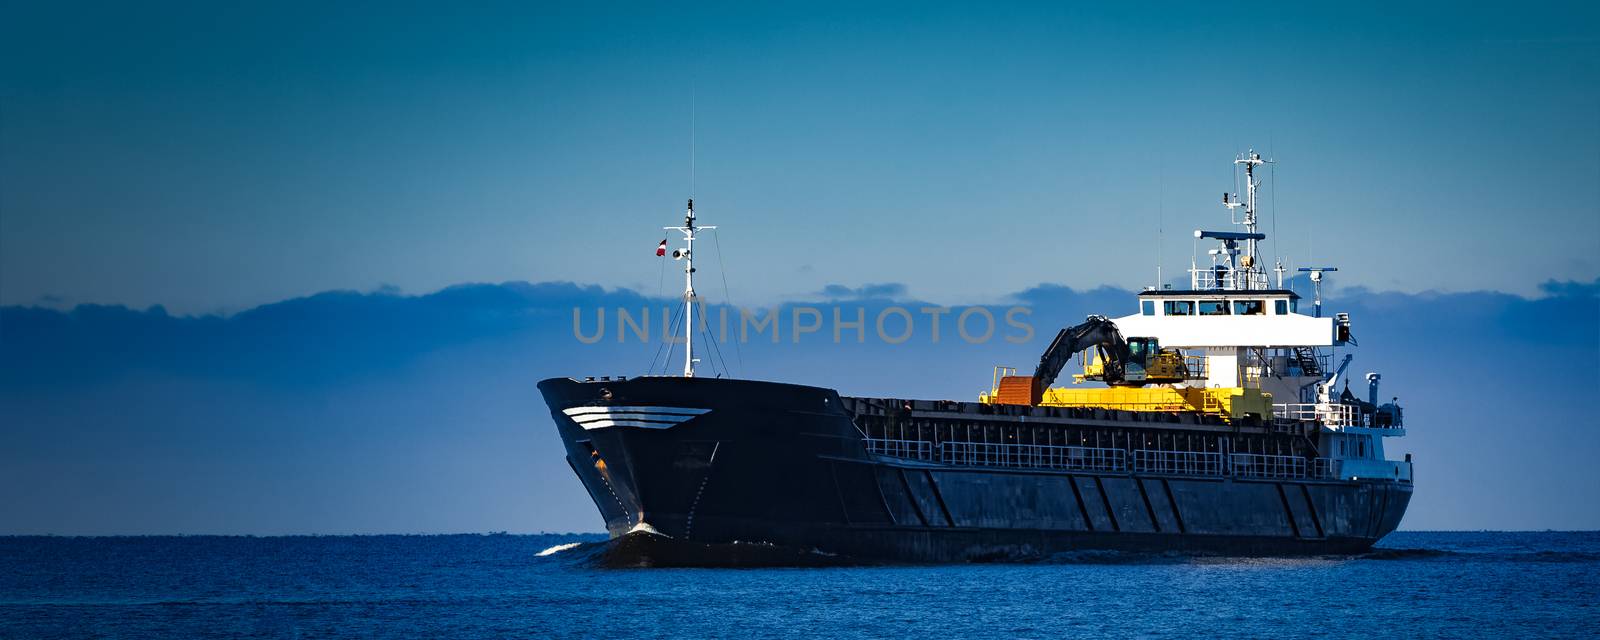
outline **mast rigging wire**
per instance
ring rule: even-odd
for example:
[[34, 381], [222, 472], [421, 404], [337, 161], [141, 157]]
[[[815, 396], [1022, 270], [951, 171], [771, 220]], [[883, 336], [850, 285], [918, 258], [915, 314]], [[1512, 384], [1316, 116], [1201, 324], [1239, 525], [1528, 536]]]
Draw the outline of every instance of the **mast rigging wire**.
[[667, 368], [670, 364], [675, 345], [672, 337], [676, 335], [678, 326], [682, 316], [683, 306], [679, 305], [675, 310], [668, 329], [662, 336], [662, 341], [655, 356], [646, 372], [654, 374], [656, 363], [660, 358], [662, 350], [666, 348], [666, 358], [661, 360], [662, 366], [661, 372], [664, 376], [667, 372]]
[[[704, 341], [708, 346], [707, 352], [715, 355], [715, 357], [712, 362], [713, 369], [715, 372], [717, 360], [721, 362], [722, 374], [718, 374], [718, 378], [725, 374], [731, 378], [732, 374], [727, 365], [727, 361], [721, 352], [719, 343], [714, 336], [708, 324], [706, 330], [703, 334]], [[703, 311], [706, 308], [702, 306]]]
[[1276, 183], [1275, 168], [1276, 164], [1275, 161], [1269, 169], [1269, 178], [1271, 181], [1271, 190], [1270, 201], [1272, 208], [1272, 217], [1271, 221], [1272, 229], [1272, 249], [1275, 267], [1279, 264], [1279, 256], [1277, 252], [1278, 238], [1277, 240], [1276, 222], [1278, 210], [1276, 203], [1276, 191], [1277, 187]]
[[[724, 263], [722, 250], [720, 247], [720, 234], [717, 229], [713, 229], [712, 232], [715, 247], [716, 247], [719, 266], [719, 270], [724, 288], [725, 303], [730, 307], [737, 310], [731, 299], [731, 294], [727, 282], [726, 275], [727, 271]], [[739, 374], [743, 375], [745, 370], [742, 358], [742, 348], [739, 340], [735, 339], [734, 342], [737, 360], [739, 367]], [[730, 378], [733, 374], [730, 371]]]

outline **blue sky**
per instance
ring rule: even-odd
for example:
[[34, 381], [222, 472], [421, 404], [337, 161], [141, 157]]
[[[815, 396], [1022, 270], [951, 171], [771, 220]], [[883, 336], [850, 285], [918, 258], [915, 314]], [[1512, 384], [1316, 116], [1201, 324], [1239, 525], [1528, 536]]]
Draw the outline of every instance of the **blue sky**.
[[[651, 252], [692, 191], [704, 221], [724, 227], [706, 259], [726, 264], [730, 297], [715, 278], [707, 292], [746, 306], [815, 301], [1030, 305], [1040, 332], [1030, 344], [751, 345], [739, 375], [833, 386], [845, 393], [971, 399], [988, 384], [992, 364], [1029, 364], [1053, 328], [1092, 313], [1132, 313], [1131, 290], [1188, 265], [1191, 229], [1223, 226], [1232, 157], [1252, 147], [1278, 160], [1263, 194], [1266, 249], [1294, 266], [1335, 263], [1329, 306], [1353, 312], [1362, 342], [1354, 368], [1385, 372], [1385, 395], [1400, 395], [1414, 428], [1390, 453], [1416, 453], [1420, 485], [1406, 528], [1600, 528], [1600, 509], [1549, 488], [1600, 485], [1600, 435], [1586, 401], [1600, 391], [1600, 376], [1581, 365], [1600, 356], [1600, 18], [1585, 3], [1437, 7], [1384, 4], [1013, 4], [977, 6], [779, 4], [570, 6], [474, 3], [470, 7], [281, 3], [239, 9], [199, 3], [110, 6], [0, 5], [0, 516], [0, 533], [289, 533], [598, 530], [599, 519], [565, 464], [532, 382], [549, 375], [640, 374], [655, 349], [637, 344], [580, 345], [569, 332], [572, 306], [657, 304], [676, 287]], [[1580, 363], [1571, 375], [1543, 375], [1566, 361]]]
[[1190, 229], [1221, 224], [1220, 192], [1233, 187], [1228, 160], [1252, 145], [1281, 160], [1264, 202], [1275, 251], [1296, 265], [1339, 262], [1348, 282], [1381, 290], [1495, 290], [1534, 295], [1544, 279], [1587, 280], [1600, 273], [1600, 48], [1595, 11], [1579, 3], [1435, 7], [1349, 4], [1313, 9], [1283, 4], [1012, 4], [984, 6], [778, 4], [553, 6], [521, 3], [410, 7], [277, 3], [249, 8], [164, 4], [115, 7], [9, 6], [0, 34], [0, 303], [164, 305], [178, 312], [230, 311], [330, 289], [429, 291], [464, 281], [564, 280], [657, 291], [655, 265], [633, 259], [655, 243], [690, 191], [690, 121], [694, 120], [694, 191], [705, 219], [723, 225], [736, 300], [776, 301], [832, 283], [901, 282], [915, 295], [947, 302], [983, 301], [1042, 282], [1132, 287], [1153, 281], [1158, 255], [1170, 269], [1188, 264]]

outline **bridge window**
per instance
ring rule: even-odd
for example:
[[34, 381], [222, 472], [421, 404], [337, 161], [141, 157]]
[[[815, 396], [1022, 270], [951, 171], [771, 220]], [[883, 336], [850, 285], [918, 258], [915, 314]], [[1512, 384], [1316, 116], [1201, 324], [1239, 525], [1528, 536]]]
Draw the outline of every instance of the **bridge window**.
[[1274, 300], [1275, 314], [1278, 315], [1286, 315], [1289, 313], [1288, 300]]
[[1262, 315], [1264, 312], [1264, 302], [1261, 300], [1237, 300], [1233, 302], [1233, 311], [1235, 315]]
[[1199, 304], [1199, 314], [1203, 316], [1229, 315], [1229, 309], [1226, 301], [1222, 300], [1214, 300], [1212, 301], [1201, 301]]
[[1164, 314], [1168, 316], [1187, 316], [1194, 315], [1194, 301], [1164, 301]]
[[1143, 316], [1155, 316], [1155, 308], [1154, 301], [1149, 300], [1141, 301], [1141, 311]]

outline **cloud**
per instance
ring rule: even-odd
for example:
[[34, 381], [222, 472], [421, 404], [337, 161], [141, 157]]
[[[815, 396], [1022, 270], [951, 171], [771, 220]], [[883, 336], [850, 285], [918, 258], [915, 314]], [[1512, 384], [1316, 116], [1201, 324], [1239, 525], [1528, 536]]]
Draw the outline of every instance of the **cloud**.
[[570, 336], [571, 308], [585, 305], [640, 306], [647, 299], [630, 291], [562, 283], [464, 284], [413, 297], [388, 288], [368, 293], [332, 291], [260, 306], [231, 315], [171, 316], [159, 305], [140, 311], [121, 306], [81, 305], [65, 311], [34, 307], [0, 307], [0, 359], [12, 365], [0, 369], [0, 387], [94, 383], [138, 371], [156, 371], [179, 376], [241, 378], [265, 384], [313, 385], [368, 371], [382, 371], [437, 349], [528, 332]]
[[1118, 316], [1133, 312], [1135, 305], [1132, 292], [1107, 286], [1081, 291], [1063, 285], [1044, 283], [1007, 296], [1009, 299], [1031, 306], [1051, 307], [1066, 304], [1088, 304], [1103, 310], [1096, 313], [1112, 316]]
[[904, 297], [907, 293], [907, 287], [900, 283], [869, 283], [857, 288], [853, 288], [839, 284], [828, 284], [818, 293], [826, 298], [835, 300], [844, 299], [894, 299]]
[[1539, 285], [1539, 290], [1548, 295], [1566, 297], [1586, 297], [1591, 298], [1600, 297], [1600, 277], [1590, 282], [1564, 281], [1549, 280]]
[[[2, 533], [230, 533], [537, 530], [599, 529], [600, 523], [580, 485], [570, 475], [534, 384], [544, 376], [641, 374], [658, 345], [617, 340], [617, 309], [649, 315], [654, 339], [675, 301], [574, 283], [464, 284], [424, 295], [336, 291], [265, 305], [230, 315], [172, 315], [162, 308], [81, 305], [70, 309], [0, 307], [0, 504], [9, 505]], [[1390, 445], [1390, 456], [1416, 453], [1420, 483], [1405, 525], [1410, 528], [1600, 528], [1600, 505], [1572, 502], [1548, 487], [1600, 484], [1600, 442], [1589, 403], [1600, 382], [1592, 363], [1600, 356], [1600, 315], [1595, 283], [1551, 283], [1539, 299], [1492, 292], [1406, 294], [1341, 288], [1325, 302], [1329, 310], [1350, 312], [1360, 344], [1351, 379], [1368, 370], [1384, 372], [1383, 396], [1400, 396], [1412, 434]], [[1002, 339], [1015, 331], [1001, 322], [993, 339], [978, 345], [960, 339], [953, 323], [961, 308], [943, 316], [940, 340], [933, 341], [929, 317], [893, 283], [824, 289], [821, 329], [796, 336], [793, 304], [778, 307], [780, 329], [739, 344], [723, 340], [706, 359], [738, 376], [831, 386], [846, 394], [972, 399], [988, 385], [993, 364], [1030, 365], [1056, 330], [1094, 312], [1115, 316], [1136, 312], [1131, 292], [1105, 287], [1085, 291], [1046, 283], [1011, 295], [1033, 332], [1020, 344]], [[872, 319], [896, 304], [912, 310], [915, 338], [896, 345], [875, 339]], [[604, 308], [607, 334], [593, 345], [574, 338], [574, 310], [589, 333]], [[865, 318], [864, 329], [843, 328], [834, 342], [834, 312], [846, 321]], [[984, 308], [1001, 319], [1009, 304]]]

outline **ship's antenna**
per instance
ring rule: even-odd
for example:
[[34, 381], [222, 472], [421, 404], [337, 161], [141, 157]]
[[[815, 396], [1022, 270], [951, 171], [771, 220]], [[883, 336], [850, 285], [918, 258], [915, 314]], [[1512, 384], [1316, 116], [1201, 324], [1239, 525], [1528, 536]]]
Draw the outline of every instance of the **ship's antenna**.
[[1263, 158], [1251, 148], [1242, 159], [1237, 159], [1234, 163], [1243, 165], [1246, 188], [1246, 201], [1244, 205], [1244, 226], [1246, 231], [1244, 277], [1242, 281], [1236, 279], [1236, 287], [1241, 289], [1266, 287], [1265, 268], [1260, 264], [1259, 247], [1260, 235], [1257, 230], [1258, 222], [1257, 191], [1261, 181], [1254, 176], [1254, 167], [1272, 162]]
[[1276, 196], [1277, 186], [1275, 174], [1276, 162], [1269, 168], [1271, 184], [1272, 226], [1272, 244], [1274, 259], [1274, 270], [1277, 276], [1277, 288], [1282, 289], [1285, 270], [1281, 256], [1276, 252], [1280, 243], [1277, 238], [1276, 223], [1278, 208], [1276, 204]]
[[[1269, 170], [1269, 177], [1271, 184], [1272, 228], [1272, 244], [1274, 263], [1274, 271], [1277, 277], [1276, 288], [1282, 290], [1285, 268], [1281, 257], [1277, 252], [1280, 242], [1277, 237], [1276, 224], [1278, 209], [1276, 201], [1277, 184], [1275, 170], [1276, 165], [1274, 161]], [[1269, 131], [1269, 153], [1275, 160], [1275, 143], [1272, 135]]]
[[1164, 163], [1158, 163], [1158, 243], [1157, 256], [1158, 260], [1156, 290], [1164, 289], [1163, 267], [1164, 235]]
[[690, 192], [689, 196], [691, 203], [695, 195], [696, 177], [695, 164], [696, 146], [695, 142], [696, 124], [696, 113], [695, 96], [693, 87], [691, 86], [690, 159]]
[[[1263, 159], [1253, 149], [1234, 160], [1234, 177], [1237, 186], [1239, 164], [1244, 166], [1245, 198], [1241, 203], [1238, 193], [1223, 193], [1222, 203], [1229, 211], [1231, 223], [1245, 227], [1244, 232], [1194, 230], [1196, 240], [1208, 238], [1220, 241], [1221, 246], [1208, 252], [1212, 259], [1212, 266], [1203, 273], [1191, 262], [1191, 286], [1196, 289], [1223, 289], [1246, 290], [1269, 288], [1269, 283], [1264, 266], [1260, 263], [1259, 242], [1266, 237], [1257, 231], [1258, 220], [1257, 191], [1261, 181], [1254, 176], [1256, 166], [1273, 162]], [[1239, 218], [1239, 209], [1243, 209], [1243, 219]]]

